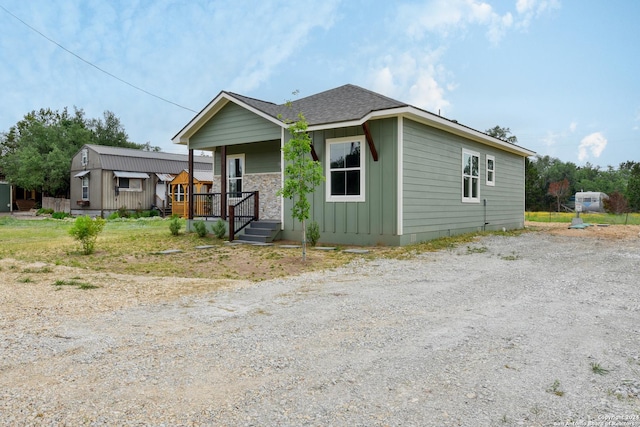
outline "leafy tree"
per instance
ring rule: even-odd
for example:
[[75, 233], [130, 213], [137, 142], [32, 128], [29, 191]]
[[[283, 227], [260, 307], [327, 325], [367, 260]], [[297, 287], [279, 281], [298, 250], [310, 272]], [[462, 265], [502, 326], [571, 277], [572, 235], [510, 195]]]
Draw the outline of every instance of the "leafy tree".
[[292, 217], [301, 222], [302, 236], [302, 260], [306, 261], [306, 227], [305, 222], [310, 216], [310, 205], [307, 195], [313, 193], [315, 189], [324, 179], [321, 163], [313, 160], [310, 155], [311, 151], [311, 139], [307, 131], [308, 124], [304, 116], [301, 112], [297, 120], [289, 125], [288, 129], [290, 138], [283, 148], [283, 152], [286, 163], [284, 174], [285, 178], [283, 188], [279, 190], [277, 194], [293, 200]]
[[77, 110], [71, 115], [66, 108], [61, 112], [43, 109], [29, 113], [19, 122], [0, 138], [0, 144], [3, 148], [0, 160], [0, 165], [8, 181], [20, 187], [30, 190], [37, 189], [53, 195], [65, 194], [69, 187], [69, 176], [70, 160], [82, 145], [91, 142], [91, 132], [86, 128], [82, 110]]
[[486, 130], [485, 133], [489, 135], [502, 140], [513, 144], [517, 144], [517, 137], [514, 135], [510, 135], [511, 133], [510, 128], [506, 127], [495, 126], [495, 127]]
[[106, 145], [119, 147], [155, 150], [149, 143], [141, 144], [130, 142], [118, 117], [110, 111], [105, 111], [102, 119], [86, 119], [83, 110], [75, 108], [72, 114], [66, 108], [61, 111], [54, 111], [50, 109], [41, 109], [29, 113], [8, 131], [0, 134], [0, 168], [8, 181], [27, 190], [39, 190], [50, 195], [67, 195], [69, 188], [69, 175], [71, 159], [84, 144]]
[[629, 206], [632, 211], [640, 211], [640, 162], [628, 162], [624, 165], [630, 172], [626, 192], [626, 197], [629, 203]]
[[616, 214], [620, 214], [624, 213], [628, 211], [628, 203], [626, 199], [623, 194], [617, 191], [610, 194], [608, 199], [603, 199], [603, 206], [606, 212]]
[[544, 210], [549, 205], [546, 201], [546, 184], [540, 175], [536, 166], [536, 162], [529, 159], [530, 158], [525, 158], [525, 209], [528, 211], [539, 211]]
[[560, 211], [560, 201], [564, 198], [570, 194], [570, 189], [569, 182], [566, 178], [563, 180], [550, 183], [548, 191], [548, 194], [556, 198], [557, 204], [557, 211]]

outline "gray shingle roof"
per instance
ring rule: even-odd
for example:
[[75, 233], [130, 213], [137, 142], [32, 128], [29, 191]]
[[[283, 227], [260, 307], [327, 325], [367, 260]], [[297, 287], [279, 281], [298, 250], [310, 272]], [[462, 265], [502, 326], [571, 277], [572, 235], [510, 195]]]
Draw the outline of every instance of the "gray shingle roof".
[[[188, 156], [183, 154], [179, 154], [159, 152], [153, 152], [134, 149], [87, 144], [86, 147], [100, 154], [101, 169], [137, 172], [178, 174], [184, 169], [188, 168]], [[212, 158], [204, 156], [194, 156], [194, 169], [207, 170], [212, 170]]]
[[342, 122], [361, 119], [371, 112], [376, 111], [405, 107], [409, 105], [354, 85], [348, 84], [291, 102], [290, 107], [285, 104], [278, 105], [273, 103], [263, 101], [229, 92], [227, 94], [266, 114], [276, 118], [280, 115], [284, 118], [290, 120], [295, 120], [301, 111], [304, 115], [308, 124], [312, 126], [317, 125]]

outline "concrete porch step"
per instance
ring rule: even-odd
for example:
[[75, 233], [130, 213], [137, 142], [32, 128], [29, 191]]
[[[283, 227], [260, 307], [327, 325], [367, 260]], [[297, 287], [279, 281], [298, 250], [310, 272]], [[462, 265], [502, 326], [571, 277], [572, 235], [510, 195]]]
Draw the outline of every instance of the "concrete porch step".
[[276, 240], [278, 240], [281, 229], [281, 222], [276, 220], [261, 220], [257, 221], [252, 221], [242, 232], [237, 238], [236, 241], [243, 243], [253, 244], [254, 243], [270, 243]]

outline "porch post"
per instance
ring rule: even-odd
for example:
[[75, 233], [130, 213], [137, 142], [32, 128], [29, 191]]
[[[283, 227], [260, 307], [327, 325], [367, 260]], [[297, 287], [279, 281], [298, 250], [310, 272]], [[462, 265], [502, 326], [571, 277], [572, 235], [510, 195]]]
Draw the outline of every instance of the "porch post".
[[259, 219], [259, 191], [255, 191], [254, 194], [255, 195], [254, 200], [254, 220], [258, 221]]
[[227, 217], [227, 165], [226, 150], [226, 146], [221, 146], [221, 166], [220, 175], [221, 173], [220, 182], [220, 186], [221, 198], [220, 202], [221, 208], [221, 218], [226, 221]]
[[194, 195], [193, 197], [194, 189], [194, 160], [193, 149], [188, 149], [188, 168], [189, 172], [188, 179], [188, 196], [187, 200], [188, 206], [188, 219], [193, 221], [194, 213], [194, 208], [193, 203]]

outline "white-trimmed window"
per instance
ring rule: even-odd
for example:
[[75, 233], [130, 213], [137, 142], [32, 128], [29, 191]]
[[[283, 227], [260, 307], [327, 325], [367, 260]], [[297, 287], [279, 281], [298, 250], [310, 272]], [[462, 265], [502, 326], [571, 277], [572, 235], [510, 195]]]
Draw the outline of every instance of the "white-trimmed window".
[[467, 202], [480, 203], [480, 157], [479, 153], [463, 149], [462, 152], [462, 201]]
[[486, 158], [486, 185], [489, 186], [495, 186], [495, 157], [493, 156], [487, 155]]
[[182, 184], [176, 184], [174, 190], [174, 201], [177, 202], [184, 202], [186, 198], [185, 195], [185, 186]]
[[244, 154], [239, 155], [227, 156], [227, 192], [229, 198], [241, 198], [243, 189], [244, 162], [245, 158]]
[[348, 201], [361, 202], [365, 201], [365, 167], [364, 146], [365, 140], [364, 136], [355, 136], [351, 137], [328, 139], [326, 145], [326, 201]]
[[81, 152], [81, 164], [82, 166], [86, 166], [88, 163], [88, 149], [84, 148]]
[[81, 178], [82, 186], [82, 200], [89, 200], [89, 176], [86, 175]]

